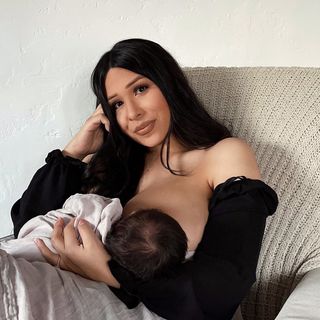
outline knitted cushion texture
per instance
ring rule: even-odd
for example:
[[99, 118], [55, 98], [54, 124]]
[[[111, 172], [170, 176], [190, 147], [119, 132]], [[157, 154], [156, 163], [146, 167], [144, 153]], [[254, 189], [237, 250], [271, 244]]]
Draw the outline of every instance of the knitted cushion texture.
[[304, 274], [310, 270], [320, 267], [320, 68], [250, 67], [229, 68], [223, 67], [183, 68], [192, 87], [210, 115], [228, 127], [233, 135], [246, 140], [255, 152], [263, 180], [277, 191], [279, 199], [279, 205], [275, 214], [268, 218], [257, 270], [257, 280], [250, 292], [241, 305], [244, 320], [270, 320], [275, 318], [286, 300]]

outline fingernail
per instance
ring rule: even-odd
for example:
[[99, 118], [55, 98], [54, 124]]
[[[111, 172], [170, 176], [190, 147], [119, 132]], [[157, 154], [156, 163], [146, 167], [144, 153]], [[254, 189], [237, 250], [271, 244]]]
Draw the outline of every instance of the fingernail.
[[85, 224], [84, 220], [82, 219], [79, 220], [79, 225], [81, 225]]
[[40, 239], [36, 238], [32, 240], [34, 241], [36, 245], [39, 245], [40, 243]]

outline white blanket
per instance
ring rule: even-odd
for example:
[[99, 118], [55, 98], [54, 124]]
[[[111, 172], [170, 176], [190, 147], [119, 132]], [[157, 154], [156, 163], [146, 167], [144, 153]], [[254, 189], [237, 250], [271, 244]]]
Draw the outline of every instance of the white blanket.
[[67, 199], [62, 209], [50, 211], [45, 216], [37, 216], [26, 223], [21, 230], [17, 239], [0, 242], [0, 319], [38, 320], [81, 320], [93, 319], [97, 320], [114, 319], [124, 320], [129, 319], [144, 319], [149, 320], [161, 318], [148, 310], [142, 303], [134, 309], [128, 309], [111, 291], [104, 283], [91, 281], [73, 273], [61, 270], [46, 263], [34, 242], [34, 238], [42, 238], [49, 247], [54, 251], [51, 245], [50, 238], [54, 224], [60, 216], [66, 223], [76, 216], [75, 225], [76, 227], [79, 219], [83, 218], [89, 221], [96, 233], [103, 241], [113, 222], [121, 217], [122, 209], [119, 199], [111, 199], [91, 194], [76, 194]]
[[[62, 209], [50, 211], [45, 216], [38, 216], [28, 221], [19, 232], [18, 239], [9, 240], [0, 242], [0, 319], [21, 320], [87, 320], [91, 319], [100, 320], [116, 319], [123, 320], [151, 320], [164, 319], [149, 311], [141, 302], [135, 309], [128, 309], [112, 292], [104, 283], [92, 281], [70, 272], [62, 270], [46, 263], [34, 242], [33, 238], [42, 238], [50, 249], [54, 251], [50, 239], [54, 224], [60, 216], [66, 223], [76, 216], [75, 228], [80, 218], [86, 219], [103, 242], [113, 222], [119, 219], [122, 213], [122, 206], [118, 198], [111, 199], [92, 194], [76, 194], [67, 199]], [[239, 310], [232, 320], [241, 320], [241, 314]]]
[[30, 261], [45, 261], [33, 240], [36, 238], [41, 238], [51, 250], [55, 252], [50, 240], [54, 224], [59, 218], [63, 218], [66, 225], [75, 216], [75, 221], [74, 226], [77, 227], [80, 218], [84, 219], [89, 222], [95, 232], [104, 244], [105, 238], [113, 222], [119, 219], [122, 213], [122, 207], [119, 198], [107, 198], [93, 194], [75, 194], [68, 198], [61, 209], [49, 211], [46, 215], [40, 215], [33, 218], [26, 223], [21, 229], [17, 239], [5, 241], [0, 243], [0, 248], [16, 257], [22, 257]]
[[44, 262], [30, 262], [22, 258], [16, 258], [8, 254], [4, 251], [0, 249], [0, 319], [21, 320], [86, 320], [93, 319], [97, 320], [114, 319], [124, 320], [131, 319], [135, 320], [140, 319], [151, 320], [162, 319], [150, 311], [141, 303], [135, 309], [128, 309], [110, 290], [104, 283], [91, 281], [70, 272], [61, 270]]

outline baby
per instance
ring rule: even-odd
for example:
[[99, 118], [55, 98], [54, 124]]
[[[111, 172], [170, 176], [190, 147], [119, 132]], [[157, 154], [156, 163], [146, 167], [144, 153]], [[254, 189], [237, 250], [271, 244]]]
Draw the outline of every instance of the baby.
[[[60, 217], [66, 225], [75, 216], [74, 226], [76, 230], [80, 218], [89, 222], [95, 232], [105, 245], [106, 249], [113, 259], [142, 280], [148, 280], [169, 270], [171, 266], [182, 262], [191, 255], [187, 251], [187, 236], [177, 221], [165, 213], [157, 209], [147, 209], [139, 210], [127, 216], [122, 216], [122, 207], [119, 198], [112, 199], [94, 194], [76, 194], [68, 198], [61, 209], [49, 211], [46, 215], [37, 216], [28, 221], [21, 229], [17, 239], [10, 240], [0, 243], [0, 248], [17, 257], [21, 257], [31, 261], [45, 261], [33, 240], [40, 237], [50, 249], [55, 252], [50, 240], [54, 224]], [[78, 234], [79, 241], [81, 241], [79, 233]]]

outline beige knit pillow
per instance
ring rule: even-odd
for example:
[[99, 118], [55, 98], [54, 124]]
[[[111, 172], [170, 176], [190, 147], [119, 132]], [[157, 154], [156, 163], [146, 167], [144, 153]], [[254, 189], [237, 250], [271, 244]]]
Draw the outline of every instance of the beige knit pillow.
[[320, 266], [320, 68], [213, 68], [206, 68], [186, 68], [185, 71], [193, 87], [211, 115], [226, 125], [234, 135], [245, 139], [254, 149], [261, 171], [263, 180], [277, 191], [280, 201], [277, 213], [268, 219], [257, 271], [257, 280], [250, 293], [241, 306], [244, 319], [274, 319], [292, 290], [306, 272]]

